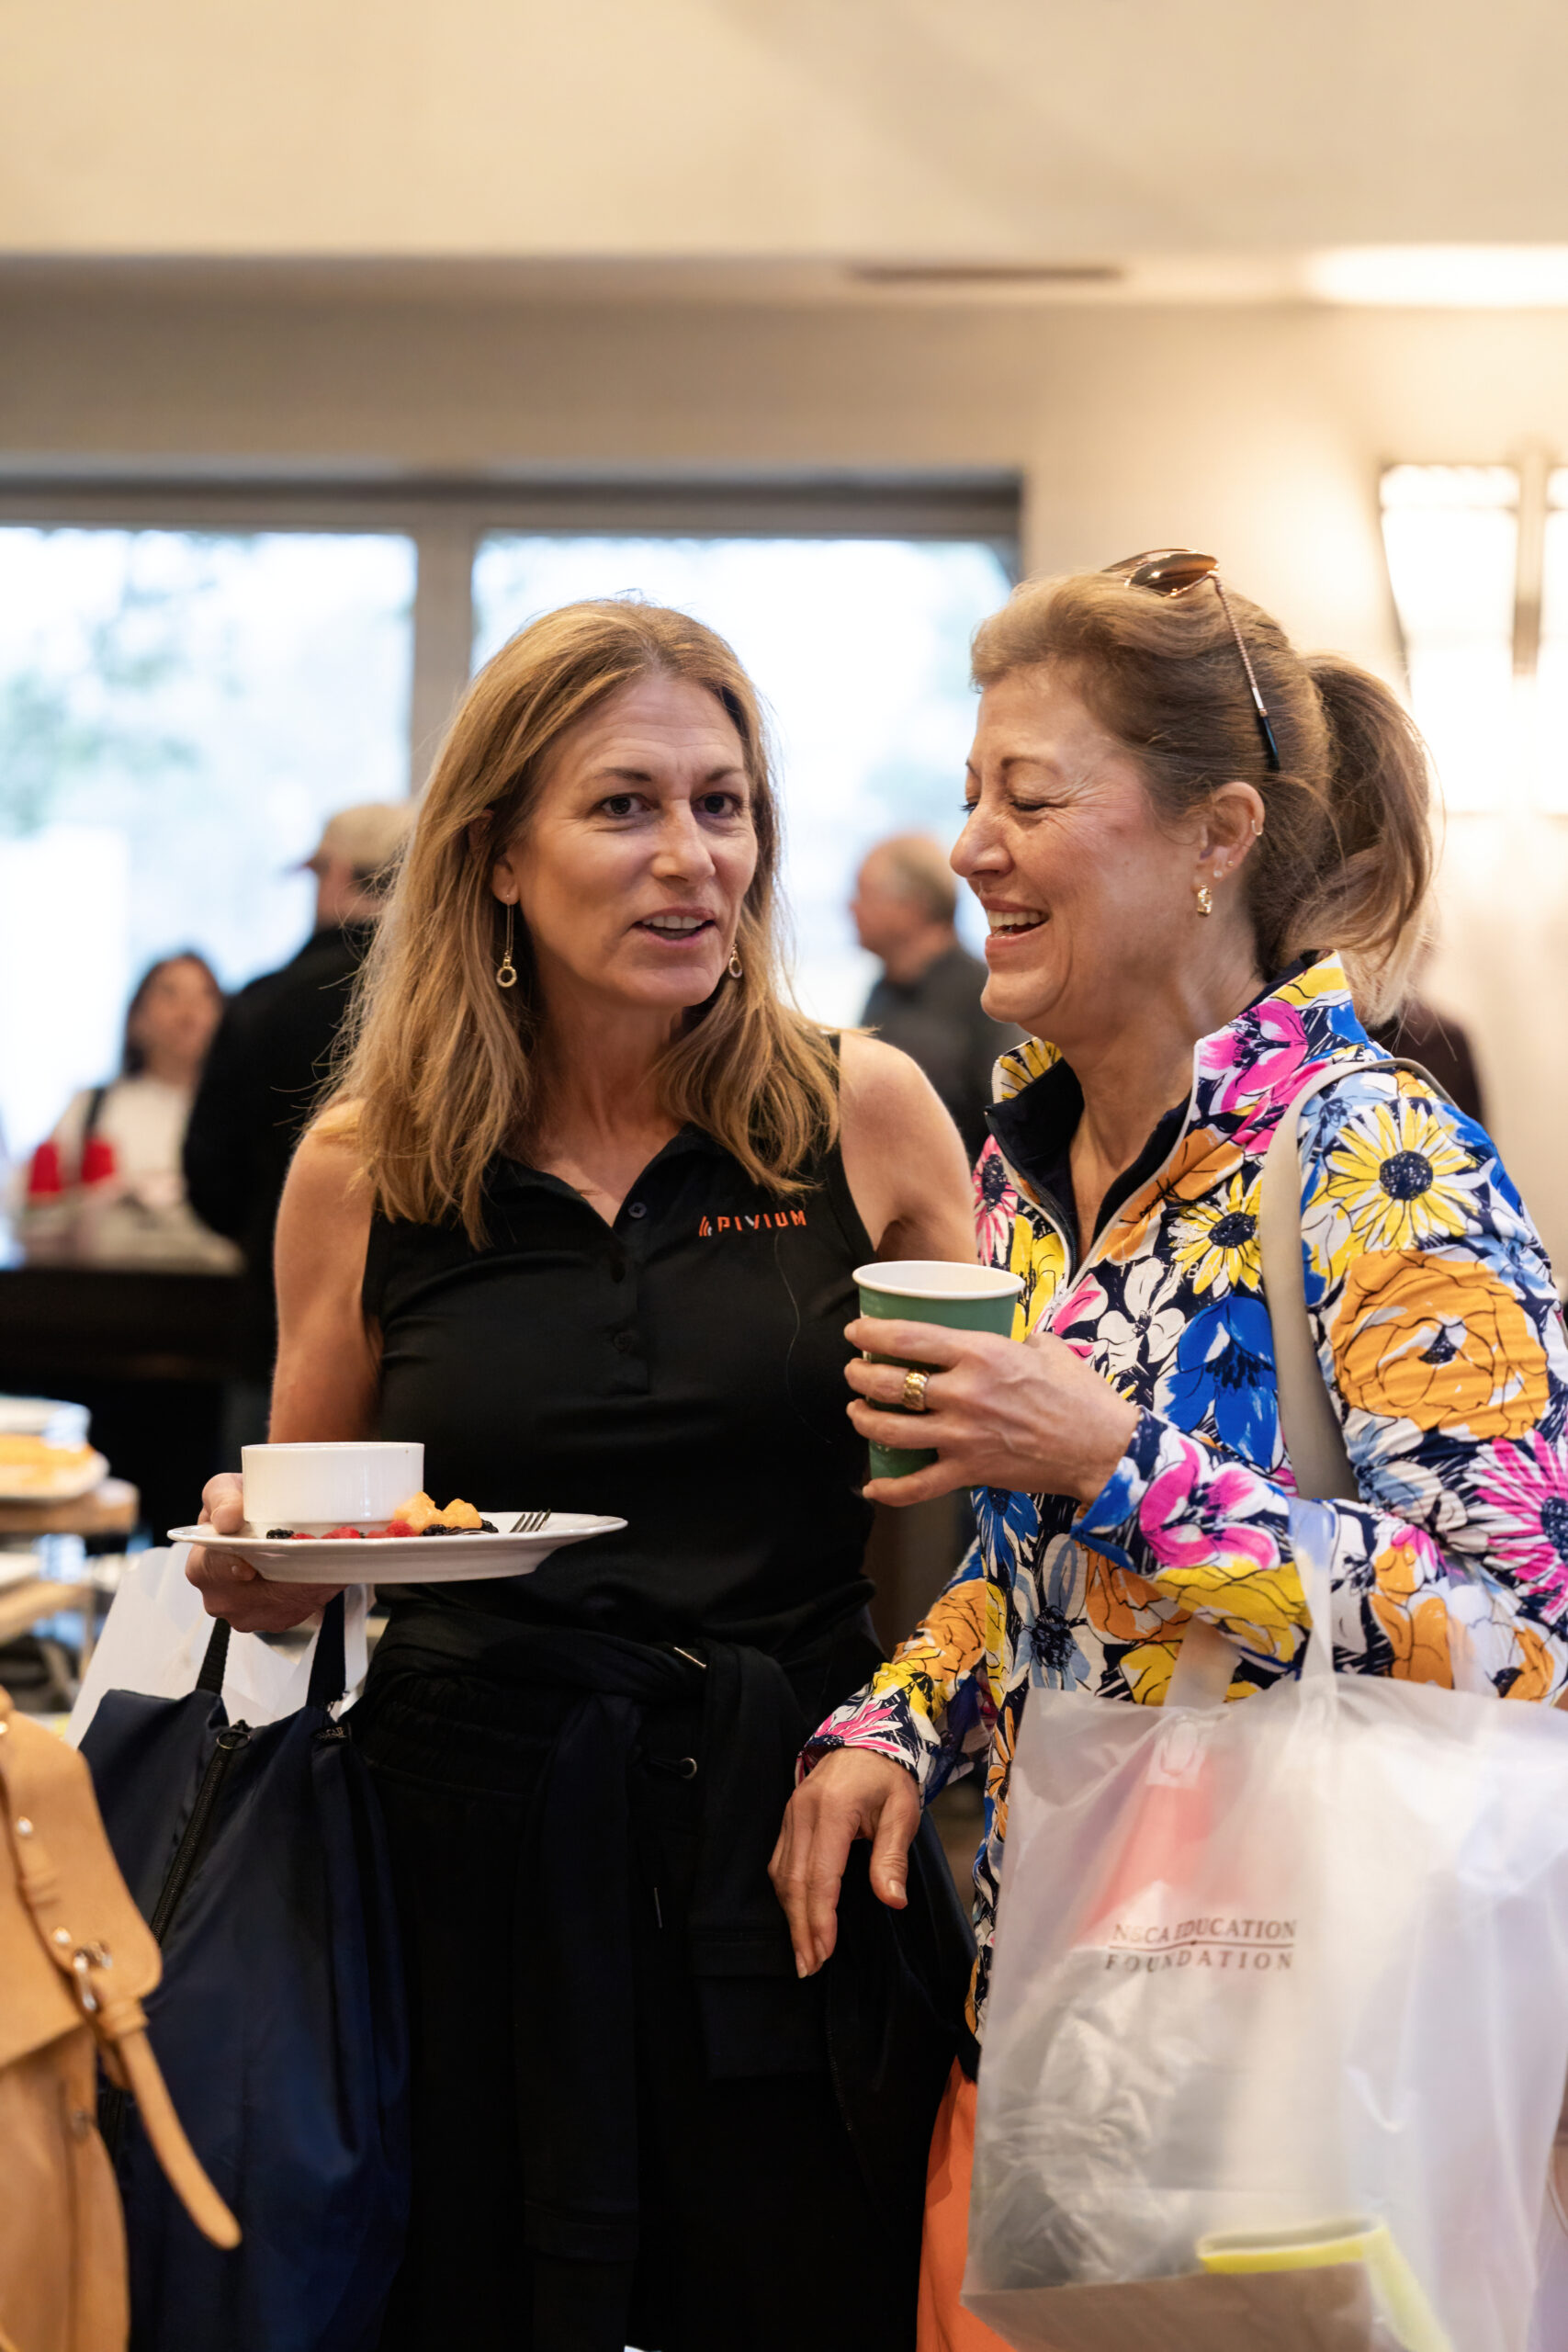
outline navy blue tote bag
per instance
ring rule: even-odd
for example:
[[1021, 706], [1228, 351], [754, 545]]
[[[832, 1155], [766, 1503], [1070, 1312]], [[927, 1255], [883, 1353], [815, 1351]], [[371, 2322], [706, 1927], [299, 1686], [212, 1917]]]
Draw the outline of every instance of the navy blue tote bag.
[[401, 2248], [408, 2203], [407, 2037], [396, 1922], [381, 1820], [367, 1768], [328, 1710], [344, 1684], [342, 1596], [325, 1611], [303, 1709], [261, 1729], [229, 1724], [220, 1693], [230, 1628], [217, 1623], [196, 1690], [175, 1702], [116, 1690], [105, 1695], [82, 1743], [116, 1860], [163, 1947], [164, 1980], [147, 2003], [151, 2041], [191, 2142], [242, 2225], [240, 2247], [224, 2253], [203, 2241], [167, 2187], [130, 2102], [105, 2115], [126, 2210], [131, 2287], [131, 2352], [372, 2352]]

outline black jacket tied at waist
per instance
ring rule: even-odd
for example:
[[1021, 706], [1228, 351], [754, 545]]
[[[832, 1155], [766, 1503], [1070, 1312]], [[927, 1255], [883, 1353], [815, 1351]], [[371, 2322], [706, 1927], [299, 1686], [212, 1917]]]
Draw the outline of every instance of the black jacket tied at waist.
[[[930, 1825], [911, 1853], [908, 1910], [896, 1916], [871, 1895], [863, 1847], [845, 1883], [839, 1949], [819, 1980], [798, 1982], [785, 1920], [766, 1873], [800, 1747], [819, 1716], [824, 1664], [844, 1632], [786, 1664], [753, 1647], [716, 1641], [654, 1643], [416, 1604], [400, 1612], [378, 1649], [371, 1692], [396, 1675], [473, 1678], [569, 1699], [534, 1794], [517, 1859], [515, 2011], [520, 2132], [528, 2153], [524, 2241], [539, 2256], [604, 2264], [635, 2258], [638, 2220], [633, 1904], [639, 1899], [632, 1782], [649, 1763], [645, 1720], [662, 1709], [701, 1709], [698, 1856], [686, 1921], [686, 1959], [695, 1985], [709, 2077], [804, 2073], [827, 2067], [871, 2193], [888, 2213], [919, 2210], [908, 2175], [924, 2172], [926, 2129], [956, 2045], [973, 1944]], [[474, 1955], [476, 2005], [496, 1997], [479, 1951]], [[868, 1663], [856, 1655], [845, 1690]]]

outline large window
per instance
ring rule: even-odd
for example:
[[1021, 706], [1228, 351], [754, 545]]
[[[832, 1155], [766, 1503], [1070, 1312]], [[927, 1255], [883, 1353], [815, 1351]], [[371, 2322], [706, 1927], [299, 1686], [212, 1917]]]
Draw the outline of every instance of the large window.
[[228, 986], [286, 958], [308, 930], [312, 884], [297, 871], [330, 811], [349, 802], [406, 794], [414, 549], [400, 534], [252, 533], [0, 527], [0, 1125], [14, 1150], [26, 1150], [51, 1123], [73, 1089], [113, 1074], [123, 1006], [136, 977], [153, 957], [186, 944], [201, 950]]
[[1514, 685], [1519, 477], [1513, 467], [1401, 465], [1384, 472], [1382, 489], [1383, 541], [1404, 645], [1413, 710], [1432, 751], [1446, 805], [1454, 812], [1492, 810], [1504, 805], [1515, 782], [1517, 760]]
[[976, 476], [956, 481], [477, 488], [471, 485], [268, 484], [14, 491], [0, 515], [0, 1146], [26, 1153], [75, 1089], [113, 1074], [126, 996], [147, 962], [182, 945], [200, 949], [230, 987], [285, 960], [309, 930], [312, 885], [297, 869], [333, 808], [416, 789], [469, 670], [536, 614], [574, 597], [630, 594], [679, 605], [725, 633], [756, 679], [775, 721], [800, 1001], [819, 1018], [854, 1018], [870, 978], [844, 907], [856, 861], [870, 841], [897, 829], [954, 835], [973, 710], [966, 673], [972, 629], [1009, 592], [1017, 482]]
[[1568, 814], [1568, 469], [1552, 469], [1548, 479], [1542, 540], [1539, 642], [1533, 712], [1533, 765], [1538, 806], [1549, 814]]

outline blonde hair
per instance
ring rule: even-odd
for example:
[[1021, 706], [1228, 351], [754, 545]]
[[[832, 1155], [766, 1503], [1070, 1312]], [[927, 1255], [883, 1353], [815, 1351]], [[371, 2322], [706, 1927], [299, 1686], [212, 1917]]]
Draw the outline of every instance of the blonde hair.
[[514, 949], [519, 984], [507, 993], [495, 985], [504, 911], [491, 891], [492, 862], [526, 827], [548, 758], [569, 729], [625, 686], [649, 675], [682, 679], [715, 695], [740, 736], [758, 849], [756, 872], [742, 905], [736, 943], [743, 971], [693, 1012], [655, 1069], [660, 1102], [671, 1119], [698, 1125], [731, 1152], [751, 1180], [784, 1195], [802, 1190], [801, 1165], [838, 1131], [836, 1064], [828, 1035], [782, 1001], [776, 887], [781, 836], [763, 718], [755, 690], [726, 641], [687, 615], [635, 601], [578, 603], [541, 617], [511, 640], [473, 680], [443, 744], [359, 985], [323, 1119], [329, 1131], [353, 1137], [378, 1207], [389, 1218], [432, 1224], [458, 1216], [472, 1239], [483, 1242], [486, 1170], [539, 1105], [536, 1049], [543, 1018], [525, 931]]
[[1278, 773], [1268, 769], [1235, 639], [1217, 594], [1205, 585], [1173, 599], [1102, 572], [1027, 581], [976, 633], [974, 680], [983, 688], [1024, 667], [1058, 663], [1098, 722], [1135, 757], [1156, 811], [1174, 820], [1197, 808], [1218, 785], [1235, 777], [1256, 785], [1268, 817], [1245, 871], [1261, 972], [1270, 978], [1305, 951], [1335, 949], [1345, 953], [1362, 1018], [1376, 1022], [1397, 1006], [1420, 940], [1432, 866], [1427, 751], [1414, 723], [1388, 686], [1342, 656], [1299, 654], [1276, 620], [1226, 587], [1269, 714], [1281, 761]]

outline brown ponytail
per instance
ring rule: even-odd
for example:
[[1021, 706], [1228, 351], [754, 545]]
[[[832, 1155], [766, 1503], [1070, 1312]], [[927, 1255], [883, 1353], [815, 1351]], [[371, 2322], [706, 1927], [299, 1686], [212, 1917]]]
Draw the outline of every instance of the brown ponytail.
[[1326, 716], [1330, 738], [1329, 812], [1332, 821], [1332, 854], [1316, 870], [1314, 891], [1298, 907], [1289, 927], [1293, 955], [1311, 942], [1335, 945], [1346, 954], [1357, 981], [1358, 1003], [1373, 1021], [1396, 1009], [1420, 935], [1434, 865], [1429, 816], [1430, 781], [1427, 749], [1411, 717], [1384, 683], [1340, 655], [1314, 655], [1304, 662]]
[[1170, 600], [1102, 572], [1028, 581], [976, 633], [974, 680], [983, 689], [1021, 668], [1060, 663], [1099, 723], [1136, 758], [1156, 810], [1174, 821], [1190, 816], [1219, 784], [1234, 778], [1253, 782], [1264, 800], [1268, 821], [1246, 869], [1260, 970], [1270, 978], [1305, 952], [1337, 949], [1347, 956], [1363, 1019], [1376, 1021], [1396, 1007], [1418, 938], [1432, 869], [1427, 755], [1419, 733], [1390, 688], [1341, 656], [1301, 656], [1275, 620], [1232, 590], [1226, 590], [1269, 711], [1281, 759], [1279, 773], [1267, 768], [1235, 642], [1217, 595], [1204, 589]]

